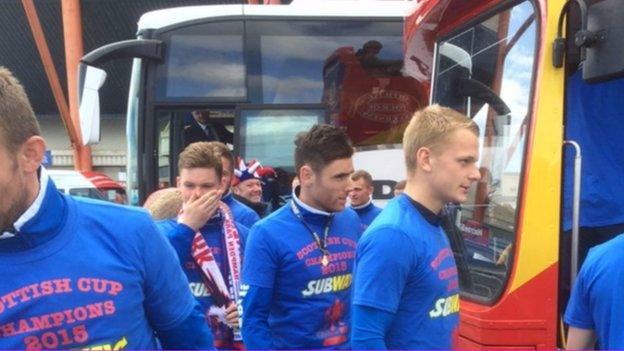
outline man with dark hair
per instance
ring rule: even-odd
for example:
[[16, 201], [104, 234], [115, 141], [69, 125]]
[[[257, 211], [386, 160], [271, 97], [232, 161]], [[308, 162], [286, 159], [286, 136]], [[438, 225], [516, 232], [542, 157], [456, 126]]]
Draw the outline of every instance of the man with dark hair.
[[479, 156], [478, 127], [471, 119], [449, 108], [433, 105], [416, 112], [405, 130], [403, 141], [407, 174], [407, 184], [404, 192], [389, 202], [382, 212], [368, 228], [358, 243], [353, 302], [352, 345], [354, 349], [451, 349], [459, 322], [459, 287], [455, 262], [447, 237], [441, 226], [441, 213], [446, 203], [461, 203], [466, 200], [470, 186], [481, 178], [477, 164]]
[[211, 114], [210, 110], [195, 110], [191, 112], [192, 119], [189, 119], [188, 123], [190, 124], [184, 126], [184, 136], [185, 146], [195, 142], [206, 141], [219, 141], [223, 143], [233, 144], [233, 133], [229, 131], [221, 124], [211, 119]]
[[356, 213], [345, 207], [349, 188], [349, 177], [353, 170], [352, 160], [353, 148], [346, 134], [337, 127], [326, 125], [317, 125], [296, 138], [295, 165], [300, 184], [293, 192], [293, 199], [271, 215], [257, 223], [251, 230], [246, 248], [241, 291], [247, 293], [243, 298], [243, 335], [246, 346], [250, 349], [339, 349], [349, 348], [350, 303], [352, 272], [356, 242], [360, 233], [360, 222]]
[[212, 329], [215, 346], [219, 349], [242, 349], [242, 344], [239, 331], [238, 297], [242, 252], [248, 229], [234, 220], [228, 207], [220, 201], [222, 190], [222, 163], [220, 157], [216, 155], [208, 142], [199, 142], [188, 145], [179, 156], [178, 167], [180, 174], [177, 179], [177, 187], [181, 193], [183, 200], [182, 212], [176, 218], [157, 222], [157, 226], [168, 238], [178, 255], [180, 263], [188, 279], [190, 290], [200, 303]]
[[351, 202], [351, 206], [357, 213], [362, 223], [364, 229], [368, 227], [370, 224], [381, 211], [381, 209], [373, 204], [372, 199], [373, 189], [374, 191], [372, 175], [364, 170], [358, 170], [351, 175], [351, 189], [349, 196]]
[[0, 285], [0, 331], [0, 349], [154, 349], [160, 346], [171, 349], [212, 348], [212, 340], [199, 306], [188, 290], [186, 280], [172, 248], [157, 230], [148, 214], [143, 211], [88, 199], [76, 199], [60, 193], [41, 164], [45, 150], [45, 141], [40, 135], [39, 126], [23, 88], [8, 70], [0, 67], [0, 209], [0, 274], [2, 278]]
[[258, 214], [255, 211], [234, 198], [232, 193], [231, 186], [235, 163], [233, 154], [227, 146], [220, 142], [213, 141], [207, 144], [214, 154], [218, 156], [222, 162], [222, 187], [223, 193], [221, 201], [223, 201], [231, 210], [235, 220], [250, 229], [260, 218]]

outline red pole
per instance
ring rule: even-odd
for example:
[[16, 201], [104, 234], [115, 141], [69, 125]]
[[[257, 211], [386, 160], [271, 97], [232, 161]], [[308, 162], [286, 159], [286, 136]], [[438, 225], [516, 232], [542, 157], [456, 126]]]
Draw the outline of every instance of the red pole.
[[61, 86], [57, 71], [52, 60], [50, 52], [33, 0], [22, 0], [22, 4], [38, 50], [49, 83], [61, 118], [64, 124], [74, 151], [74, 167], [80, 169], [82, 165], [81, 163], [82, 159], [79, 155], [82, 145], [80, 131], [72, 121], [68, 104]]
[[[62, 11], [65, 52], [69, 106], [70, 115], [75, 129], [81, 131], [79, 116], [79, 107], [77, 87], [78, 82], [77, 69], [80, 59], [84, 53], [82, 36], [81, 9], [79, 0], [61, 0]], [[90, 147], [79, 144], [74, 146], [74, 159], [79, 161], [75, 162], [75, 169], [82, 171], [92, 171], [92, 160]]]

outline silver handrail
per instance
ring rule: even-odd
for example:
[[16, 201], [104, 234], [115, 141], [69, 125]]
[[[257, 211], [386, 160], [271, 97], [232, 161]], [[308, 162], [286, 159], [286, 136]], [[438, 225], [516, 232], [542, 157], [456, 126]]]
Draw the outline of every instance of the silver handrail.
[[581, 147], [577, 142], [570, 140], [565, 140], [563, 145], [572, 145], [575, 150], [573, 189], [573, 203], [572, 226], [571, 269], [571, 286], [574, 286], [578, 270], [579, 225], [580, 207], [581, 177], [582, 162]]

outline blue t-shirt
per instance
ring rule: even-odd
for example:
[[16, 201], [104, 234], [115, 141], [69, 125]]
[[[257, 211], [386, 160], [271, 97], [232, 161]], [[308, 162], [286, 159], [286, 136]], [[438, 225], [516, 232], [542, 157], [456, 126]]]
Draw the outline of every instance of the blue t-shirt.
[[20, 228], [20, 232], [14, 237], [0, 241], [0, 349], [70, 349], [74, 348], [153, 349], [158, 347], [154, 332], [175, 327], [184, 321], [196, 306], [196, 302], [188, 290], [186, 280], [173, 249], [156, 229], [150, 217], [144, 211], [92, 200], [77, 200], [61, 194], [49, 180], [42, 203], [37, 213]]
[[235, 221], [243, 225], [248, 228], [251, 228], [254, 224], [260, 220], [259, 215], [252, 209], [233, 198], [231, 191], [229, 193], [222, 197], [222, 201], [231, 208], [232, 215]]
[[448, 240], [440, 225], [430, 223], [404, 193], [390, 201], [383, 211], [368, 228], [358, 243], [356, 268], [354, 273], [353, 304], [374, 308], [394, 314], [394, 319], [385, 336], [385, 342], [388, 349], [452, 349], [452, 341], [458, 325], [459, 299], [459, 291], [456, 265]]
[[[341, 349], [349, 347], [350, 302], [353, 264], [355, 255], [356, 243], [360, 234], [360, 222], [355, 212], [348, 208], [333, 215], [327, 240], [327, 248], [329, 252], [329, 265], [322, 266], [322, 254], [312, 235], [300, 219], [294, 215], [290, 202], [255, 225], [250, 232], [245, 251], [245, 260], [243, 266], [243, 283], [254, 287], [269, 288], [273, 291], [268, 318], [272, 347], [278, 349]], [[322, 237], [330, 214], [312, 209], [302, 204], [295, 198], [298, 207], [306, 223]], [[245, 331], [246, 310], [243, 310], [243, 336], [246, 342]]]
[[590, 250], [579, 273], [564, 316], [565, 323], [577, 328], [595, 330], [598, 340], [599, 348], [604, 349], [624, 349], [624, 295], [622, 291], [622, 285], [624, 281], [624, 233], [615, 238]]
[[374, 205], [371, 200], [369, 203], [362, 207], [352, 207], [358, 215], [362, 223], [363, 228], [366, 229], [380, 213], [381, 213], [382, 209]]
[[[237, 347], [234, 343], [232, 329], [227, 326], [223, 315], [214, 305], [213, 299], [203, 281], [203, 275], [192, 256], [191, 249], [192, 243], [195, 233], [191, 228], [183, 224], [179, 224], [173, 219], [167, 219], [156, 223], [159, 230], [168, 238], [178, 255], [179, 261], [188, 279], [188, 285], [192, 293], [199, 302], [205, 314], [210, 316], [210, 326], [212, 330], [215, 347], [222, 349], [231, 349]], [[228, 283], [229, 269], [224, 238], [222, 230], [222, 221], [220, 216], [215, 216], [200, 230], [212, 252], [226, 284]], [[235, 222], [241, 242], [241, 255], [248, 233], [248, 229], [242, 225]]]

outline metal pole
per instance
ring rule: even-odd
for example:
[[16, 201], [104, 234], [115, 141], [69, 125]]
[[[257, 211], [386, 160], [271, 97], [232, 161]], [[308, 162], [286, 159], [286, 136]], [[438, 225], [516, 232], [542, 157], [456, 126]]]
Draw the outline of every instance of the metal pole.
[[[79, 107], [77, 87], [78, 83], [77, 70], [78, 64], [80, 59], [84, 53], [83, 46], [80, 0], [61, 0], [62, 12], [65, 54], [70, 116], [75, 129], [81, 131], [79, 116]], [[75, 168], [82, 171], [91, 171], [92, 167], [91, 148], [80, 143], [74, 146], [74, 150]]]
[[573, 203], [572, 226], [571, 270], [571, 286], [573, 286], [575, 282], [578, 270], [579, 233], [580, 200], [581, 183], [582, 158], [580, 145], [576, 141], [566, 140], [563, 145], [572, 145], [575, 150], [574, 168], [573, 189]]

